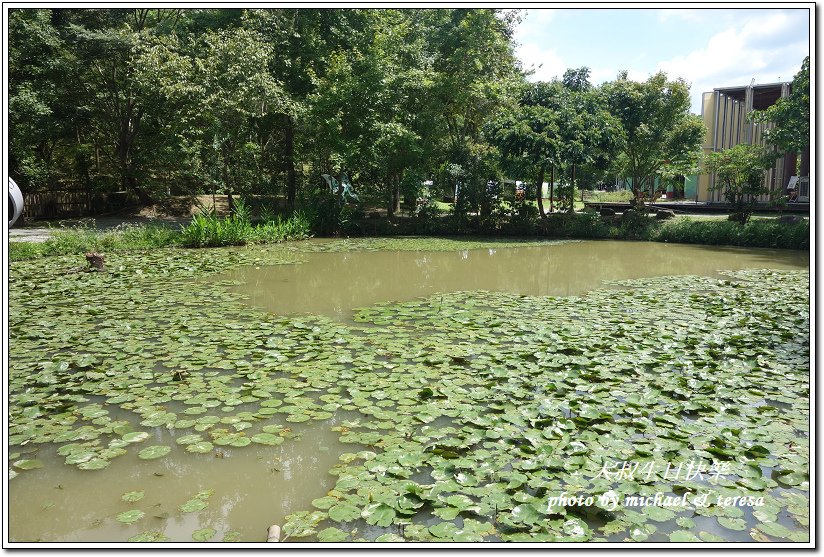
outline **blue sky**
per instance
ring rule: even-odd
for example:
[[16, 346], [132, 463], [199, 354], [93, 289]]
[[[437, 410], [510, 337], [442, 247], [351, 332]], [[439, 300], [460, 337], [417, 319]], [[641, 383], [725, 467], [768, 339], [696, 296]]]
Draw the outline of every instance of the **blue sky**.
[[515, 52], [527, 68], [536, 68], [532, 80], [548, 80], [562, 75], [565, 69], [586, 66], [591, 69], [591, 81], [596, 84], [614, 79], [620, 70], [628, 70], [630, 79], [643, 80], [659, 70], [666, 71], [670, 78], [682, 77], [691, 84], [692, 112], [699, 114], [701, 93], [714, 88], [749, 84], [754, 77], [756, 84], [792, 80], [804, 57], [810, 53], [810, 10], [804, 7], [812, 4], [795, 4], [793, 8], [754, 9], [745, 7], [730, 9], [659, 8], [641, 9], [583, 8], [567, 9], [526, 9], [515, 36], [519, 46]]

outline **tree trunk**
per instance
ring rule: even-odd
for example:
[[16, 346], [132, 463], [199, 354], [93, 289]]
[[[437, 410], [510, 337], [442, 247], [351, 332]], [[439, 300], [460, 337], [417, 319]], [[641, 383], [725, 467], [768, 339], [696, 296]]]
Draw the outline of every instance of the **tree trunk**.
[[569, 204], [568, 213], [575, 213], [574, 206], [574, 194], [576, 175], [576, 166], [573, 162], [572, 169], [572, 173], [570, 189], [569, 198]]
[[142, 206], [149, 206], [153, 204], [153, 201], [150, 195], [142, 188], [137, 184], [137, 179], [133, 176], [128, 176], [126, 179], [126, 186], [138, 196], [139, 201]]
[[294, 156], [294, 122], [291, 117], [287, 117], [285, 129], [285, 135], [284, 156], [286, 160], [287, 182], [286, 186], [287, 192], [287, 207], [290, 211], [295, 209], [296, 193], [296, 174]]
[[393, 181], [392, 192], [392, 196], [393, 214], [400, 212], [400, 175], [396, 175]]
[[551, 166], [550, 190], [549, 194], [550, 198], [550, 213], [554, 212], [554, 204], [553, 206], [554, 198], [554, 165]]
[[229, 215], [233, 216], [235, 212], [235, 207], [231, 188], [229, 182], [228, 166], [224, 163], [222, 171], [223, 176], [224, 186], [227, 196]]
[[387, 216], [392, 217], [395, 211], [394, 198], [394, 183], [392, 175], [388, 174], [386, 177], [385, 187], [387, 188], [386, 192], [389, 196], [386, 198], [387, 206]]
[[540, 217], [544, 220], [546, 220], [547, 216], [544, 209], [542, 198], [542, 186], [545, 174], [545, 165], [541, 164], [537, 185], [536, 198]]

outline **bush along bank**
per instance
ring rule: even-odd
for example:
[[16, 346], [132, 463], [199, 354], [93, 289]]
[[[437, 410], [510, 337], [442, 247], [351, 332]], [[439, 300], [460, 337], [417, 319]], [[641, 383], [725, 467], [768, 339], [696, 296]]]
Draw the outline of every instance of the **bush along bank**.
[[[544, 237], [550, 238], [634, 240], [728, 246], [808, 250], [810, 246], [810, 222], [806, 219], [796, 222], [782, 222], [773, 218], [750, 220], [746, 225], [724, 220], [700, 220], [684, 217], [667, 221], [660, 221], [651, 216], [632, 214], [627, 216], [603, 217], [593, 211], [570, 214], [551, 214], [545, 219], [519, 217], [498, 220], [477, 218], [459, 221], [450, 216], [428, 217], [426, 221], [413, 217], [398, 217], [375, 219], [351, 220], [338, 236], [405, 236], [410, 235], [457, 236]], [[232, 217], [196, 216], [187, 228], [176, 230], [161, 226], [138, 226], [106, 232], [83, 229], [58, 230], [43, 244], [12, 242], [9, 246], [10, 261], [57, 255], [79, 254], [91, 251], [124, 251], [152, 249], [166, 247], [214, 247], [236, 245], [273, 243], [306, 238], [317, 232], [305, 214], [299, 212], [286, 219], [275, 218], [265, 222], [253, 223], [244, 215]]]
[[542, 219], [533, 214], [524, 219], [518, 213], [504, 219], [476, 217], [459, 221], [451, 216], [441, 216], [424, 220], [413, 217], [394, 217], [389, 219], [354, 221], [343, 231], [343, 235], [358, 236], [435, 235], [439, 236], [472, 235], [514, 237], [543, 237], [573, 239], [606, 239], [656, 241], [661, 242], [807, 250], [810, 246], [810, 220], [804, 219], [797, 222], [781, 222], [776, 218], [754, 219], [744, 225], [726, 220], [702, 220], [685, 217], [664, 221], [636, 213], [604, 217], [592, 211], [568, 214], [556, 213]]
[[297, 212], [286, 219], [276, 216], [256, 223], [252, 222], [242, 205], [234, 216], [220, 217], [210, 214], [194, 216], [189, 226], [178, 229], [162, 225], [128, 225], [105, 231], [79, 227], [75, 228], [55, 229], [47, 240], [41, 243], [9, 242], [9, 257], [11, 261], [53, 256], [80, 254], [91, 252], [118, 252], [148, 250], [173, 247], [199, 248], [273, 243], [308, 238], [311, 234], [310, 223], [303, 213]]

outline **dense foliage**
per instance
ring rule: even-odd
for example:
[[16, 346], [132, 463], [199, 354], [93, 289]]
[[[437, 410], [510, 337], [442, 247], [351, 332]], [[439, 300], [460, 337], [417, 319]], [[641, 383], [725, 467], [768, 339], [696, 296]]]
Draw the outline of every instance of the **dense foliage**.
[[451, 175], [443, 169], [456, 168], [466, 188], [480, 190], [496, 163], [482, 135], [482, 124], [511, 100], [511, 92], [522, 77], [512, 51], [511, 34], [516, 21], [513, 13], [485, 9], [401, 10], [331, 9], [16, 9], [10, 12], [10, 172], [25, 192], [72, 189], [97, 194], [127, 190], [146, 205], [171, 193], [281, 194], [290, 208], [311, 195], [323, 172], [335, 176], [347, 172], [361, 197], [399, 211], [403, 185], [406, 200], [415, 200], [425, 178], [440, 180]]
[[794, 76], [789, 97], [779, 99], [775, 104], [763, 111], [757, 111], [753, 113], [753, 118], [757, 121], [775, 123], [774, 127], [765, 132], [768, 142], [783, 152], [791, 152], [800, 153], [809, 147], [810, 141], [810, 60], [808, 55], [803, 61], [799, 72]]
[[[533, 227], [546, 213], [541, 184], [549, 182], [549, 210], [574, 210], [573, 193], [626, 176], [638, 201], [659, 177], [663, 182], [695, 171], [704, 129], [699, 117], [689, 114], [689, 86], [660, 72], [643, 82], [631, 81], [623, 71], [614, 81], [593, 87], [587, 66], [569, 70], [550, 82], [529, 83], [514, 54], [513, 34], [520, 17], [517, 10], [488, 9], [108, 8], [26, 9], [9, 11], [9, 172], [24, 192], [69, 191], [83, 193], [97, 211], [130, 197], [147, 206], [172, 195], [225, 194], [233, 213], [238, 196], [248, 202], [256, 196], [278, 201], [268, 212], [303, 210], [314, 232], [335, 235], [364, 232], [356, 222], [378, 207], [392, 217], [402, 210], [415, 217], [416, 232], [432, 233], [433, 206], [445, 197], [453, 204], [450, 231], [487, 233]], [[779, 125], [772, 138], [777, 142], [785, 119], [809, 121], [809, 72], [802, 69], [793, 85], [793, 95], [770, 110]], [[347, 175], [359, 200], [337, 198], [320, 178], [324, 174], [337, 179]], [[516, 195], [516, 182], [528, 190]]]

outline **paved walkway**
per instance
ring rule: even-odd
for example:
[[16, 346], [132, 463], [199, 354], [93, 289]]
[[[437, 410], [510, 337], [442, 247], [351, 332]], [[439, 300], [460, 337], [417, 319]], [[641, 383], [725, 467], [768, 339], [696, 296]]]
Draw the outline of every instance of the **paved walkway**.
[[68, 219], [57, 221], [51, 221], [45, 226], [40, 222], [36, 221], [31, 225], [20, 227], [15, 227], [9, 230], [9, 242], [43, 242], [47, 240], [53, 231], [63, 228], [82, 227], [103, 231], [107, 231], [123, 226], [143, 224], [156, 224], [174, 227], [184, 226], [191, 222], [191, 217], [183, 218], [111, 217], [100, 217], [96, 218]]

